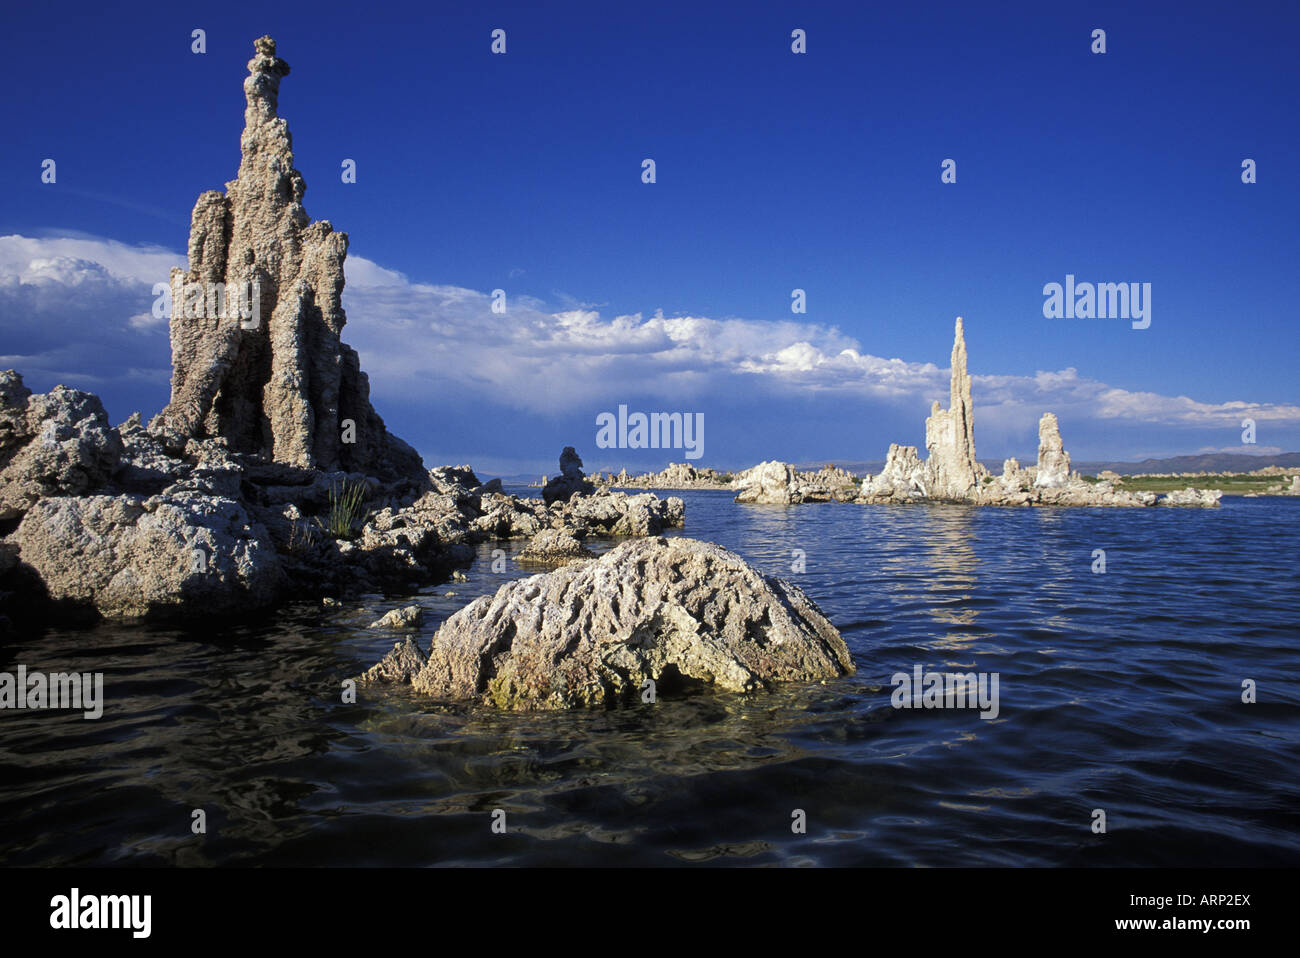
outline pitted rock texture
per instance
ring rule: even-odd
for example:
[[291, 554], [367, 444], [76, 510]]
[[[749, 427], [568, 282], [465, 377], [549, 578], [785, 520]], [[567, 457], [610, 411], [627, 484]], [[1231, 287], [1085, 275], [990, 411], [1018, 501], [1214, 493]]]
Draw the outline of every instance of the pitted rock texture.
[[20, 548], [21, 561], [39, 574], [54, 602], [92, 608], [108, 619], [240, 614], [269, 605], [277, 598], [284, 572], [266, 530], [252, 520], [239, 501], [196, 493], [179, 492], [155, 497], [121, 496], [58, 497], [42, 499], [26, 514], [12, 539]]
[[[311, 222], [302, 204], [306, 183], [293, 165], [292, 141], [286, 121], [277, 115], [279, 83], [290, 72], [270, 37], [261, 37], [244, 84], [247, 103], [238, 177], [222, 192], [203, 192], [194, 208], [189, 243], [189, 270], [173, 270], [171, 333], [173, 368], [171, 401], [150, 426], [181, 437], [225, 437], [233, 451], [256, 454], [279, 463], [332, 471], [360, 472], [387, 481], [420, 475], [424, 470], [417, 452], [389, 433], [369, 401], [369, 384], [355, 351], [339, 340], [346, 318], [341, 302], [348, 239], [325, 221]], [[245, 296], [247, 319], [230, 306], [219, 311], [218, 283], [229, 305], [239, 291], [257, 289], [257, 297]]]
[[593, 557], [593, 553], [588, 549], [567, 529], [549, 529], [535, 535], [517, 558], [520, 563], [530, 564], [563, 565]]
[[42, 498], [84, 494], [103, 485], [120, 466], [124, 447], [117, 431], [111, 425], [98, 396], [58, 385], [47, 394], [32, 395], [15, 371], [0, 372], [0, 485], [0, 520], [19, 518]]
[[450, 617], [433, 637], [431, 650], [416, 670], [410, 646], [400, 646], [362, 678], [371, 681], [410, 681], [414, 690], [440, 699], [470, 701], [512, 710], [601, 707], [637, 698], [649, 678], [661, 694], [686, 683], [735, 692], [759, 690], [777, 682], [825, 680], [853, 672], [855, 666], [841, 636], [811, 600], [789, 582], [761, 574], [734, 554], [716, 545], [680, 538], [627, 542], [599, 558], [506, 584], [493, 595], [481, 597]]

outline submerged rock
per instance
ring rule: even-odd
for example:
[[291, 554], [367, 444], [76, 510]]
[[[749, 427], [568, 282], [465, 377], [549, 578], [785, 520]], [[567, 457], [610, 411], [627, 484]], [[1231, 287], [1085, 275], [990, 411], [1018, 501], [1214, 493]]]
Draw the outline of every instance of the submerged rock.
[[368, 628], [410, 629], [419, 627], [423, 620], [423, 609], [418, 605], [410, 605], [391, 610], [379, 619], [371, 623]]
[[744, 693], [784, 681], [812, 681], [850, 674], [855, 668], [841, 636], [811, 600], [789, 582], [761, 574], [736, 555], [716, 545], [680, 538], [627, 542], [599, 558], [503, 585], [494, 595], [481, 597], [450, 617], [435, 634], [429, 654], [421, 659], [402, 645], [362, 677], [370, 681], [409, 681], [415, 690], [440, 699], [470, 701], [515, 710], [606, 706], [638, 697], [650, 679], [661, 694], [685, 683]]

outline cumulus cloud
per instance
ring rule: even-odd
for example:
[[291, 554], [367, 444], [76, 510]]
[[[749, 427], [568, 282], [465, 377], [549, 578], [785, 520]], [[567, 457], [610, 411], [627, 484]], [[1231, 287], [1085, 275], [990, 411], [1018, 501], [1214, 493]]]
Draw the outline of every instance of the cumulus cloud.
[[[875, 356], [836, 327], [805, 322], [633, 314], [603, 315], [598, 309], [567, 303], [561, 310], [533, 298], [509, 297], [505, 313], [494, 312], [491, 293], [416, 281], [355, 254], [347, 259], [344, 304], [350, 318], [344, 337], [359, 350], [378, 403], [458, 397], [524, 410], [568, 411], [611, 407], [631, 390], [678, 404], [711, 396], [742, 396], [755, 402], [794, 395], [821, 395], [848, 402], [870, 401], [911, 410], [948, 396], [947, 370], [933, 363]], [[41, 238], [0, 236], [0, 326], [5, 344], [0, 363], [92, 385], [117, 380], [166, 383], [171, 365], [166, 321], [153, 316], [153, 284], [166, 281], [172, 266], [184, 265], [183, 253], [90, 237]], [[976, 372], [973, 387], [982, 427], [1021, 430], [1047, 408], [1071, 420], [1153, 427], [1234, 428], [1243, 420], [1300, 426], [1300, 406], [1242, 401], [1216, 403], [1117, 388], [1068, 368], [1023, 376]]]
[[[812, 391], [915, 404], [937, 398], [947, 404], [948, 370], [931, 363], [875, 356], [834, 327], [790, 321], [776, 322], [637, 314], [606, 317], [594, 310], [549, 311], [538, 301], [508, 301], [506, 314], [492, 313], [490, 295], [465, 289], [394, 281], [378, 286], [353, 283], [351, 257], [345, 302], [350, 314], [349, 335], [362, 354], [379, 393], [400, 393], [405, 387], [436, 378], [451, 388], [490, 388], [495, 400], [528, 409], [541, 399], [580, 407], [626, 391], [628, 382], [667, 399], [703, 389], [743, 389], [782, 393]], [[977, 374], [972, 384], [982, 421], [992, 425], [1036, 416], [1049, 407], [1064, 416], [1161, 426], [1232, 427], [1248, 416], [1262, 422], [1300, 423], [1300, 406], [1248, 402], [1204, 403], [1191, 398], [1120, 389], [1068, 369], [1024, 375]], [[357, 272], [371, 275], [378, 268], [362, 259]]]

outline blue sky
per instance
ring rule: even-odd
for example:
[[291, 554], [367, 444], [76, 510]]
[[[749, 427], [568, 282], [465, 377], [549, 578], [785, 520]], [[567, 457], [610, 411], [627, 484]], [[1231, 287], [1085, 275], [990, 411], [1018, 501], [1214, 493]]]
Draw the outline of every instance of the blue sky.
[[[891, 440], [922, 445], [929, 402], [943, 400], [954, 316], [964, 316], [974, 382], [979, 455], [1033, 457], [1039, 413], [1055, 410], [1075, 459], [1300, 449], [1296, 366], [1300, 353], [1292, 286], [1300, 257], [1300, 61], [1293, 48], [1300, 15], [1295, 4], [896, 4], [586, 4], [222, 5], [26, 6], [8, 11], [0, 61], [6, 134], [0, 171], [0, 365], [17, 367], [34, 390], [62, 382], [100, 392], [115, 420], [165, 404], [169, 356], [165, 324], [148, 323], [152, 284], [184, 258], [190, 211], [200, 191], [223, 188], [238, 168], [245, 68], [255, 36], [270, 32], [293, 71], [280, 88], [311, 215], [351, 234], [345, 338], [360, 350], [379, 412], [431, 462], [470, 461], [485, 472], [552, 471], [560, 445], [576, 445], [589, 466], [661, 466], [682, 452], [595, 450], [595, 415], [618, 407], [706, 414], [705, 465], [743, 466], [762, 459], [881, 459]], [[1151, 283], [1151, 328], [1134, 331], [1125, 320], [1044, 319], [1042, 286], [1073, 273], [1079, 281]], [[1243, 416], [1257, 419], [1257, 446], [1241, 445]], [[491, 30], [507, 30], [507, 55], [489, 53]], [[807, 290], [807, 314], [791, 314], [791, 289]], [[487, 309], [494, 288], [507, 291], [506, 316]], [[808, 54], [790, 52], [793, 28], [807, 30]], [[1258, 162], [1258, 183], [1240, 182], [1244, 157]], [[207, 30], [207, 53], [190, 53], [193, 28]], [[1106, 29], [1107, 53], [1090, 53], [1092, 29]], [[943, 159], [957, 160], [957, 183], [939, 182]], [[340, 182], [342, 159], [357, 160], [357, 183]], [[57, 160], [57, 183], [39, 182], [45, 157]], [[645, 157], [656, 160], [657, 183], [640, 182]]]

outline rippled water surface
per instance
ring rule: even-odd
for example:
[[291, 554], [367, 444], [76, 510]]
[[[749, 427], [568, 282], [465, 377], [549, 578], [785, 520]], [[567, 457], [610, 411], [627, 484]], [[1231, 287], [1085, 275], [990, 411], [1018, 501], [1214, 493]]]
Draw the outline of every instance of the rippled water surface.
[[[105, 713], [97, 722], [66, 712], [0, 712], [0, 860], [7, 864], [355, 865], [516, 864], [1218, 865], [1300, 864], [1300, 500], [1228, 499], [1220, 510], [1075, 510], [815, 505], [788, 508], [734, 505], [726, 493], [688, 492], [686, 536], [715, 541], [803, 587], [843, 633], [859, 669], [851, 678], [751, 697], [699, 694], [594, 714], [501, 714], [363, 690], [358, 705], [340, 705], [340, 683], [379, 659], [395, 637], [364, 626], [408, 597], [376, 597], [336, 612], [303, 602], [252, 624], [190, 629], [147, 627], [52, 630], [0, 646], [0, 670], [105, 672]], [[895, 710], [890, 676], [918, 664], [937, 671], [999, 673], [1000, 715], [985, 721], [973, 709]], [[422, 645], [447, 615], [522, 571], [491, 572], [493, 546], [484, 546], [466, 582], [434, 586], [415, 598], [428, 609]], [[207, 812], [208, 834], [191, 835], [191, 811]], [[508, 834], [491, 833], [492, 809], [505, 810]], [[1107, 834], [1092, 833], [1093, 809], [1106, 810]], [[1094, 549], [1106, 550], [1107, 573], [1092, 573]], [[807, 834], [790, 829], [795, 808], [807, 813]], [[1247, 678], [1258, 685], [1256, 705], [1240, 701]], [[806, 552], [806, 572], [791, 572], [795, 549]]]

